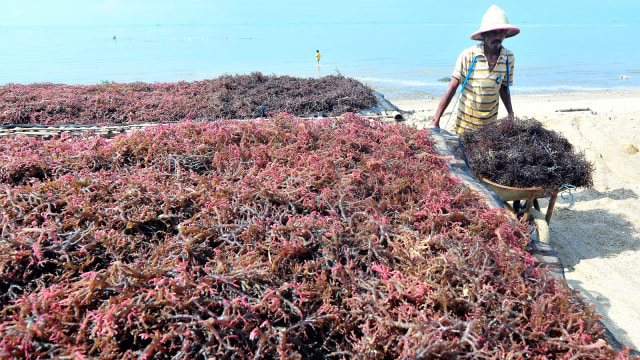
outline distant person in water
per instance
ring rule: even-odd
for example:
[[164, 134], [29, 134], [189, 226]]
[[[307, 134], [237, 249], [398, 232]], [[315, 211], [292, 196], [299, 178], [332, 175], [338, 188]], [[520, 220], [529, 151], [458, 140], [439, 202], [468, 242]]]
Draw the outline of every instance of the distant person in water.
[[114, 40], [116, 40], [116, 36], [114, 34], [113, 39]]
[[471, 35], [471, 39], [482, 42], [465, 50], [458, 57], [450, 83], [437, 109], [433, 119], [433, 127], [440, 127], [440, 118], [454, 96], [458, 87], [462, 83], [463, 87], [459, 100], [455, 129], [457, 134], [483, 127], [497, 119], [500, 98], [504, 104], [510, 119], [514, 118], [509, 89], [513, 82], [514, 62], [514, 54], [502, 46], [503, 39], [518, 35], [520, 31], [517, 27], [509, 24], [506, 12], [493, 4], [483, 16], [480, 29]]
[[315, 54], [317, 61], [317, 63], [319, 63], [321, 56], [321, 55], [319, 51], [320, 50], [316, 50], [316, 56]]

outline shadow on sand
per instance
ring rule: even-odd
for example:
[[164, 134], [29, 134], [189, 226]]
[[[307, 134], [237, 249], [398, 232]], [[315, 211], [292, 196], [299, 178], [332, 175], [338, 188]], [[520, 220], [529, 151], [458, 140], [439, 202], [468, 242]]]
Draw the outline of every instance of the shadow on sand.
[[[565, 274], [570, 274], [583, 261], [591, 259], [614, 257], [625, 252], [640, 250], [640, 238], [635, 231], [634, 224], [626, 219], [620, 213], [599, 209], [580, 210], [576, 209], [565, 209], [571, 202], [567, 199], [563, 200], [559, 198], [550, 225], [550, 237], [551, 243], [556, 249], [564, 267]], [[609, 314], [611, 310], [610, 294], [606, 294], [590, 290], [582, 281], [569, 277], [567, 283], [571, 288], [579, 290], [581, 296], [589, 303], [597, 303], [599, 314]], [[603, 192], [590, 189], [577, 193], [576, 198], [579, 202], [593, 201], [601, 199], [610, 199], [618, 201], [633, 200], [640, 198], [635, 192], [625, 189], [619, 189]], [[630, 334], [618, 326], [612, 321], [605, 321], [608, 330], [616, 334], [615, 338], [620, 341], [630, 338]]]

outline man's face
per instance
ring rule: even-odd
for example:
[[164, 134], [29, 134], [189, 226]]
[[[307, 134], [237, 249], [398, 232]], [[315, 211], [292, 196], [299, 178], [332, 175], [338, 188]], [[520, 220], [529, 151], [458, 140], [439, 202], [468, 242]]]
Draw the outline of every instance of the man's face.
[[505, 28], [500, 30], [494, 30], [483, 33], [484, 41], [485, 46], [489, 46], [491, 49], [496, 51], [499, 50], [502, 45], [502, 41], [506, 38], [507, 31]]

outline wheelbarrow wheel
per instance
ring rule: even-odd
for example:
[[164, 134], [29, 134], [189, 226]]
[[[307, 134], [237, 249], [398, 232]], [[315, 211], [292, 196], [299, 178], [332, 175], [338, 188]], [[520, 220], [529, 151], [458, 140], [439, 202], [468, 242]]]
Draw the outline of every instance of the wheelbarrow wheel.
[[535, 235], [537, 240], [543, 243], [550, 243], [550, 234], [549, 227], [546, 221], [545, 217], [546, 216], [539, 211], [535, 209], [531, 209], [531, 216], [536, 228]]

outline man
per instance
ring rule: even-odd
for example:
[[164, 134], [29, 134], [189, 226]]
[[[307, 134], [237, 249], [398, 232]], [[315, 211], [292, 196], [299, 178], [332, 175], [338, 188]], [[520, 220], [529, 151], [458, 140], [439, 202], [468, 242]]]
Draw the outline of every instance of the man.
[[321, 55], [319, 51], [320, 50], [316, 50], [316, 55], [317, 63], [319, 64], [320, 59]]
[[459, 84], [463, 84], [463, 90], [460, 96], [455, 127], [455, 132], [459, 134], [482, 127], [496, 120], [498, 115], [499, 99], [501, 99], [508, 113], [509, 118], [514, 119], [509, 88], [513, 84], [514, 54], [502, 46], [503, 39], [517, 35], [520, 31], [517, 27], [510, 25], [505, 12], [493, 4], [483, 16], [480, 29], [471, 35], [471, 39], [483, 42], [465, 50], [459, 55], [450, 83], [437, 109], [433, 119], [433, 126], [440, 127], [440, 118], [458, 89]]

